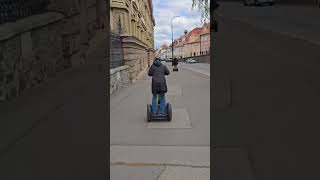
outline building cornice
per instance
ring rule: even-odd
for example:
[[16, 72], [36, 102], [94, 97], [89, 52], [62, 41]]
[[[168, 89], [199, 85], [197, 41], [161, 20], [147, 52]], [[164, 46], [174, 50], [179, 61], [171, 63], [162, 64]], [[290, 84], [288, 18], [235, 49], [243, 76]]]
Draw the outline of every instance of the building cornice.
[[126, 4], [127, 2], [122, 1], [124, 2], [118, 1], [112, 1], [111, 4], [110, 8], [114, 8], [123, 9], [129, 12], [129, 8]]
[[144, 48], [149, 49], [154, 49], [152, 48], [151, 48], [145, 43], [141, 41], [141, 40], [134, 36], [125, 36], [121, 35], [122, 39], [122, 42], [125, 43], [133, 43], [138, 45]]

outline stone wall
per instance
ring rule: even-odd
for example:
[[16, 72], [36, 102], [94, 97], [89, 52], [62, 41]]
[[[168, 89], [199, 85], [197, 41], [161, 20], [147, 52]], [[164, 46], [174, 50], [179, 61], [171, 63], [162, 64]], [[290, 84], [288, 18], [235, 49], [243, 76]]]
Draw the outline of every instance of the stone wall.
[[110, 70], [110, 94], [112, 94], [116, 92], [118, 90], [129, 85], [131, 83], [130, 76], [130, 72], [129, 74], [130, 68], [130, 67], [126, 65], [124, 65]]
[[106, 29], [106, 13], [107, 9], [106, 4], [106, 0], [78, 0], [74, 1], [64, 0], [51, 0], [48, 9], [51, 11], [58, 11], [65, 15], [62, 29], [64, 58], [68, 60], [74, 66], [88, 63], [89, 59], [86, 58], [87, 52], [89, 48], [89, 44], [90, 40], [96, 36], [96, 32], [102, 29]]
[[205, 55], [203, 56], [196, 56], [191, 58], [193, 58], [199, 62], [200, 63], [206, 63], [210, 64], [210, 55]]
[[0, 26], [0, 96], [0, 100], [6, 100], [18, 95], [22, 91], [46, 80], [47, 78], [54, 77], [56, 72], [60, 71], [68, 67], [68, 63], [65, 62], [63, 57], [61, 31], [63, 15], [56, 13], [46, 13], [39, 15], [31, 16], [17, 21], [14, 23], [7, 23]]
[[22, 91], [46, 80], [47, 78], [54, 77], [55, 73], [81, 64], [88, 64], [95, 59], [87, 57], [90, 51], [98, 44], [102, 44], [106, 42], [106, 37], [102, 31], [106, 31], [107, 13], [107, 5], [105, 0], [75, 0], [77, 1], [50, 0], [47, 9], [49, 12], [23, 18], [15, 22], [0, 24], [0, 102], [17, 95]]
[[123, 51], [124, 55], [125, 65], [128, 65], [130, 68], [129, 74], [130, 78], [130, 80], [134, 81], [140, 79], [146, 72], [150, 66], [153, 61], [154, 57], [154, 51], [152, 50], [147, 49], [145, 44], [144, 44], [136, 38], [131, 36], [129, 37], [124, 37], [122, 38], [123, 46]]
[[[123, 57], [125, 65], [111, 69], [110, 70], [110, 94], [112, 94], [118, 90], [137, 80], [142, 79], [147, 72], [149, 68], [153, 62], [154, 56], [154, 50], [145, 48], [144, 44], [140, 41], [134, 37], [130, 36], [130, 37], [122, 37]], [[115, 49], [113, 48], [110, 49], [110, 54], [113, 54], [117, 52], [111, 52]]]
[[119, 35], [111, 34], [110, 39], [110, 68], [115, 68], [124, 65], [124, 61], [123, 48], [121, 37]]

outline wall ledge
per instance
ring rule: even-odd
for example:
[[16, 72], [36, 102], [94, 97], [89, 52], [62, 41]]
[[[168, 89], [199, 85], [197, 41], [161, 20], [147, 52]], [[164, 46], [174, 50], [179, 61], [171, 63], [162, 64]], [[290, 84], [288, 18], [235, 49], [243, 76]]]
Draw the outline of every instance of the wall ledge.
[[111, 69], [110, 70], [110, 75], [112, 75], [116, 73], [130, 68], [130, 66], [126, 65], [124, 65], [119, 67]]
[[56, 22], [61, 20], [65, 17], [61, 13], [53, 12], [49, 12], [47, 13], [39, 14], [20, 19], [14, 22], [5, 23], [0, 25], [0, 41], [4, 41], [9, 39], [17, 35], [31, 30], [37, 28]]

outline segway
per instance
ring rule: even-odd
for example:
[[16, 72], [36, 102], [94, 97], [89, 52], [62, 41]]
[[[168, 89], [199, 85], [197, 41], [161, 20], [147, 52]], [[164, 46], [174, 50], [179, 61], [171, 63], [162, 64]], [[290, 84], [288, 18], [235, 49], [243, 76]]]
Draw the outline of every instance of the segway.
[[174, 66], [173, 69], [173, 71], [178, 71], [178, 67], [176, 66]]
[[157, 98], [158, 106], [158, 111], [154, 116], [152, 113], [152, 106], [151, 104], [147, 104], [147, 114], [148, 122], [157, 121], [171, 121], [172, 117], [172, 107], [170, 103], [167, 103], [166, 108], [166, 113], [163, 115], [161, 115], [159, 110], [160, 108], [160, 99], [158, 94]]

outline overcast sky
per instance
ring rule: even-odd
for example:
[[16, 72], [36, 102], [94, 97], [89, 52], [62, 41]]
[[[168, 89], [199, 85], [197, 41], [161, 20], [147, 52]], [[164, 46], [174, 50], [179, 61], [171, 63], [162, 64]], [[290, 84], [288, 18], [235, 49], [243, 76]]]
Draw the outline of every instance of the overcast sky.
[[201, 27], [203, 23], [201, 21], [201, 14], [198, 10], [197, 7], [192, 10], [192, 0], [153, 0], [154, 11], [154, 15], [156, 24], [154, 28], [155, 32], [155, 49], [165, 43], [170, 44], [171, 42], [171, 18], [175, 16], [181, 16], [173, 19], [173, 25], [174, 39], [178, 37], [183, 34], [184, 30], [188, 30], [189, 31], [196, 27]]

